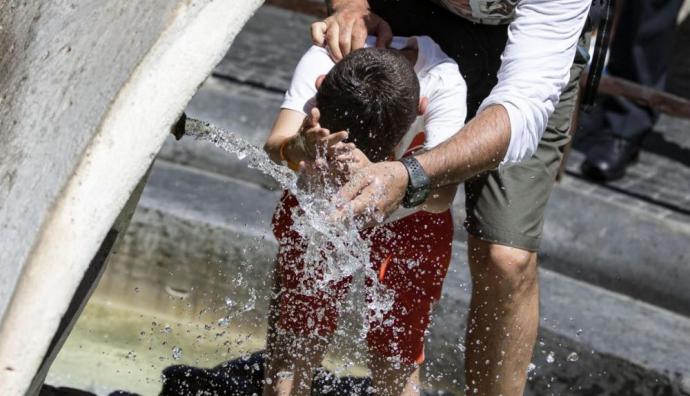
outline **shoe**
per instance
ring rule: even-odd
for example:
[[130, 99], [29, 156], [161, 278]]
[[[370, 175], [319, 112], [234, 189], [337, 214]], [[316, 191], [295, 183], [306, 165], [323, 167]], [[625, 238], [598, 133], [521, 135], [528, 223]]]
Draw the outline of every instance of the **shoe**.
[[581, 172], [587, 177], [594, 180], [607, 182], [621, 179], [625, 174], [627, 166], [637, 161], [640, 149], [639, 144], [628, 140], [609, 135], [602, 138], [595, 144], [590, 147], [586, 154], [586, 158], [581, 167]]

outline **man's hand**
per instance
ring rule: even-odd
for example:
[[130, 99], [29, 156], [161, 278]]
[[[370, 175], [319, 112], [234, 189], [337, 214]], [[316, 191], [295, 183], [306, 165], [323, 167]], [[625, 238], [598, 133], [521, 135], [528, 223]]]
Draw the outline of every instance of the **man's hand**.
[[361, 223], [361, 227], [364, 228], [381, 223], [390, 214], [397, 208], [404, 197], [408, 182], [408, 176], [407, 171], [403, 164], [397, 161], [373, 163], [356, 172], [340, 191], [336, 198], [339, 209], [334, 215], [334, 220], [342, 222], [351, 212]]
[[364, 46], [367, 35], [371, 34], [377, 37], [376, 47], [383, 48], [387, 47], [392, 39], [392, 31], [388, 23], [375, 14], [370, 12], [366, 3], [362, 1], [350, 1], [337, 4], [334, 14], [322, 21], [313, 23], [311, 27], [312, 40], [317, 46], [327, 46], [332, 57], [338, 61], [351, 52]]
[[337, 175], [343, 182], [343, 183], [350, 179], [356, 172], [372, 164], [366, 155], [352, 143], [347, 143], [341, 142], [333, 146], [332, 146], [328, 153], [328, 158], [330, 166]]

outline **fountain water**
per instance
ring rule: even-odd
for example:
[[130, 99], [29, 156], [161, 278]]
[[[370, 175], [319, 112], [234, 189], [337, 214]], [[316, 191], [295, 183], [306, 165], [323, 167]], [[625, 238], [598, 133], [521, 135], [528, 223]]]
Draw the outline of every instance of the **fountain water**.
[[[307, 241], [304, 257], [306, 275], [317, 281], [307, 287], [303, 287], [298, 291], [308, 296], [316, 291], [328, 292], [331, 285], [349, 277], [354, 277], [347, 304], [340, 308], [357, 314], [361, 321], [360, 336], [365, 337], [371, 322], [380, 321], [393, 304], [393, 297], [379, 281], [371, 266], [369, 254], [370, 241], [360, 235], [357, 222], [350, 212], [346, 221], [336, 222], [329, 220], [329, 215], [337, 209], [332, 198], [337, 191], [337, 187], [325, 174], [329, 169], [320, 169], [325, 183], [321, 189], [305, 189], [294, 172], [273, 162], [264, 151], [249, 143], [241, 137], [205, 122], [193, 119], [187, 119], [185, 129], [187, 134], [201, 140], [207, 140], [226, 151], [236, 155], [241, 159], [248, 158], [248, 167], [259, 170], [277, 181], [283, 189], [290, 191], [298, 200], [300, 207], [292, 211], [291, 215], [295, 229], [303, 241]], [[298, 241], [286, 241], [291, 244]]]

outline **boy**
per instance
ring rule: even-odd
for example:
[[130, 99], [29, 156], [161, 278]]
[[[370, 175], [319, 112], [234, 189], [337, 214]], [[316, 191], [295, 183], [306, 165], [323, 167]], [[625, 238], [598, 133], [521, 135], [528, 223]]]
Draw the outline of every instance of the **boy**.
[[[356, 51], [335, 65], [322, 47], [312, 47], [299, 62], [283, 104], [265, 148], [273, 160], [297, 168], [299, 163], [315, 163], [318, 151], [325, 153], [332, 166], [351, 172], [373, 161], [404, 157], [418, 150], [431, 148], [452, 136], [465, 121], [465, 109], [466, 87], [456, 64], [427, 37], [395, 37], [391, 45], [395, 50], [367, 48]], [[371, 242], [370, 261], [381, 283], [394, 292], [394, 303], [381, 322], [373, 323], [367, 336], [373, 384], [377, 394], [418, 395], [419, 365], [423, 360], [424, 333], [429, 323], [432, 305], [440, 298], [441, 288], [450, 261], [453, 227], [450, 209], [456, 186], [435, 190], [421, 209], [398, 211], [387, 224], [361, 232]], [[303, 249], [307, 244], [293, 228], [291, 213], [298, 203], [293, 195], [285, 193], [273, 218], [274, 232], [280, 245], [277, 266], [281, 292], [277, 300], [276, 331], [268, 335], [269, 363], [266, 372], [265, 395], [280, 394], [309, 395], [314, 368], [320, 364], [330, 336], [336, 329], [338, 313], [337, 304], [347, 290], [349, 278], [329, 284], [329, 289], [303, 293], [300, 288], [310, 284], [311, 276], [301, 272]], [[292, 377], [280, 377], [279, 372], [292, 372]]]

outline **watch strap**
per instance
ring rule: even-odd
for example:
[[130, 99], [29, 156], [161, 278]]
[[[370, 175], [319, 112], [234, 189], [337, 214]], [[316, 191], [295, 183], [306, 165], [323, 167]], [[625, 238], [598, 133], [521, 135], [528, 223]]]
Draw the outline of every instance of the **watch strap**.
[[408, 173], [408, 183], [405, 195], [402, 202], [403, 207], [409, 208], [418, 206], [424, 202], [428, 196], [430, 189], [430, 180], [420, 163], [414, 156], [408, 156], [399, 160], [405, 167]]

